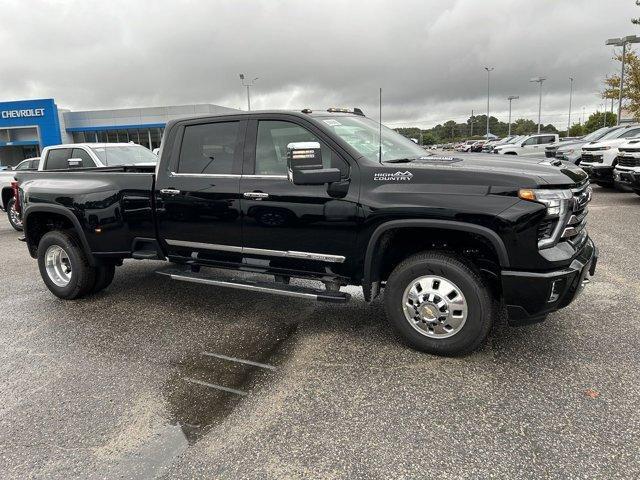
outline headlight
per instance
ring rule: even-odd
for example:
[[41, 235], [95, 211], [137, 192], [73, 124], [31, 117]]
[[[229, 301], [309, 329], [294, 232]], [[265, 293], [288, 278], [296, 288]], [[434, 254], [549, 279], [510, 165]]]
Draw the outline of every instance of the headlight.
[[520, 199], [541, 203], [547, 207], [547, 217], [561, 217], [568, 210], [569, 202], [573, 197], [571, 190], [532, 189], [521, 189], [518, 195]]

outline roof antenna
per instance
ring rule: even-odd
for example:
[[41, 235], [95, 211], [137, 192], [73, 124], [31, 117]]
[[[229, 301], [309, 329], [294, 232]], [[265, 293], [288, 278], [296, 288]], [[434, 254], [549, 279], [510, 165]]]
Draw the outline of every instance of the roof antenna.
[[382, 164], [382, 144], [381, 146], [382, 140], [381, 141], [382, 133], [382, 89], [380, 86], [379, 91], [379, 150], [379, 163]]

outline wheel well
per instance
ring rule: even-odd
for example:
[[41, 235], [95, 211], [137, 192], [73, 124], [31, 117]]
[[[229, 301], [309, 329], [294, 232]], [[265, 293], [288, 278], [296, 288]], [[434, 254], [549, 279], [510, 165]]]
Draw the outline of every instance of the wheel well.
[[508, 152], [503, 153], [506, 155], [517, 155], [517, 153], [512, 151]]
[[3, 188], [1, 193], [2, 203], [3, 207], [6, 209], [8, 201], [13, 197], [13, 191], [10, 187], [7, 187]]
[[499, 289], [497, 280], [500, 272], [500, 258], [493, 244], [483, 236], [472, 232], [422, 227], [393, 229], [385, 232], [380, 239], [377, 245], [374, 257], [375, 263], [372, 267], [372, 280], [384, 282], [397, 265], [410, 256], [423, 251], [440, 251], [444, 253], [452, 253], [458, 258], [471, 263]]
[[61, 214], [46, 212], [34, 212], [28, 215], [28, 221], [24, 223], [25, 227], [25, 234], [30, 254], [34, 259], [37, 255], [37, 251], [38, 245], [41, 239], [47, 232], [55, 230], [70, 231], [75, 232], [75, 227], [72, 221], [67, 217]]

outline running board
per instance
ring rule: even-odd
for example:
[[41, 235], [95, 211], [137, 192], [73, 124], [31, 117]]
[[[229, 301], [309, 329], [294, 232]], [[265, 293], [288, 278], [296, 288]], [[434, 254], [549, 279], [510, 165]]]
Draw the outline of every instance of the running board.
[[261, 282], [237, 278], [222, 278], [209, 277], [199, 272], [198, 273], [177, 269], [168, 269], [155, 272], [167, 276], [174, 280], [217, 286], [267, 293], [300, 298], [305, 298], [318, 301], [337, 303], [346, 303], [352, 297], [348, 293], [336, 291], [337, 292], [272, 282]]

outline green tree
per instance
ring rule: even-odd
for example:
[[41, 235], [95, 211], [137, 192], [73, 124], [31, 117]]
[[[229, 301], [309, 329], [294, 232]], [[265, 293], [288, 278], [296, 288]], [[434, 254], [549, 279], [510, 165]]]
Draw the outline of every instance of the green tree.
[[[622, 93], [622, 101], [624, 108], [628, 110], [633, 116], [635, 120], [640, 120], [640, 59], [634, 51], [630, 49], [625, 56], [625, 81]], [[605, 78], [605, 84], [604, 89], [601, 93], [601, 96], [606, 99], [619, 99], [620, 75], [616, 73]], [[622, 61], [622, 54], [615, 54], [614, 59], [620, 62]]]
[[535, 133], [537, 132], [537, 124], [531, 120], [521, 118], [514, 121], [512, 125], [512, 132], [518, 135], [525, 135]]
[[616, 115], [610, 112], [601, 112], [597, 111], [590, 115], [588, 119], [584, 124], [583, 129], [585, 135], [605, 126], [611, 126], [616, 124]]
[[577, 123], [574, 123], [570, 128], [568, 132], [568, 136], [577, 137], [585, 135], [584, 128], [581, 124]]
[[438, 139], [433, 133], [427, 132], [423, 134], [422, 139], [423, 143], [421, 144], [426, 145], [432, 145], [438, 143], [439, 143]]

